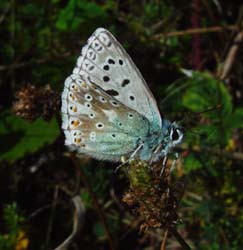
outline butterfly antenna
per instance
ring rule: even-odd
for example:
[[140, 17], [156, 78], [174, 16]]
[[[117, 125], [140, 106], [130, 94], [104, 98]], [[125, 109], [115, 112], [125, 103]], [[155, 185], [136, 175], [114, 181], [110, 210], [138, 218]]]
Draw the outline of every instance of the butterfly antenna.
[[185, 114], [181, 120], [180, 119], [179, 123], [183, 123], [188, 120], [190, 121], [191, 120], [195, 119], [196, 116], [199, 116], [205, 113], [211, 112], [215, 110], [221, 109], [222, 108], [222, 104], [218, 104], [217, 106], [206, 109], [198, 112], [190, 111], [185, 112]]
[[222, 104], [218, 104], [217, 106], [206, 109], [202, 111], [196, 112], [191, 111], [189, 112], [195, 115], [199, 115], [210, 112], [216, 110], [218, 110], [222, 108]]
[[[168, 94], [161, 100], [160, 105], [162, 105], [167, 102], [168, 98], [169, 99], [176, 94], [186, 88], [189, 84], [189, 82], [186, 82], [180, 85], [178, 84], [181, 83], [185, 78], [186, 80], [186, 77], [182, 77], [184, 78], [181, 78], [177, 80], [173, 83], [167, 88]], [[177, 86], [178, 85], [180, 86]]]
[[[186, 115], [177, 123], [187, 123], [184, 121], [188, 121], [195, 120], [195, 117], [199, 116], [205, 113], [211, 112], [215, 110], [221, 109], [222, 108], [222, 104], [219, 104], [214, 107], [209, 108], [198, 112], [194, 112], [192, 111], [186, 112]], [[191, 128], [190, 130], [190, 128], [186, 130], [188, 134], [189, 133], [190, 133], [195, 136], [203, 137], [205, 135], [196, 131]]]
[[191, 129], [190, 129], [186, 132], [190, 133], [195, 136], [203, 137], [204, 135], [203, 134], [198, 132]]

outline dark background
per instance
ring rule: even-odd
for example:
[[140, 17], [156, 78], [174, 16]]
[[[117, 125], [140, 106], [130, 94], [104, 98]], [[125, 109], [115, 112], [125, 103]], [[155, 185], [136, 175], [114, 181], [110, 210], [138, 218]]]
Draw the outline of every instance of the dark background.
[[[39, 89], [52, 89], [57, 95], [61, 94], [65, 78], [71, 73], [82, 46], [97, 27], [104, 27], [111, 31], [126, 49], [142, 73], [155, 96], [162, 114], [172, 121], [177, 120], [186, 130], [186, 138], [180, 149], [180, 158], [173, 173], [174, 178], [185, 184], [185, 191], [178, 212], [180, 219], [177, 229], [190, 246], [194, 249], [233, 250], [242, 249], [243, 218], [242, 214], [243, 198], [242, 190], [243, 180], [242, 160], [243, 122], [242, 93], [243, 89], [242, 44], [242, 31], [243, 20], [242, 1], [212, 1], [208, 0], [174, 1], [128, 1], [96, 1], [76, 0], [62, 1], [58, 0], [46, 1], [9, 1], [1, 0], [0, 5], [0, 213], [0, 249], [6, 250], [13, 249], [53, 249], [69, 235], [72, 229], [73, 212], [71, 198], [75, 194], [80, 194], [86, 209], [85, 220], [82, 231], [71, 245], [69, 249], [109, 249], [108, 236], [86, 183], [80, 177], [80, 171], [67, 153], [62, 132], [60, 128], [60, 115], [58, 111], [46, 122], [38, 111], [32, 111], [30, 119], [19, 118], [13, 110], [13, 106], [19, 96], [18, 91], [31, 84], [37, 88], [30, 94], [26, 93], [21, 97], [28, 103]], [[114, 174], [115, 164], [97, 161], [83, 156], [78, 162], [104, 214], [108, 229], [111, 233], [114, 249], [159, 249], [164, 233], [164, 229], [149, 228], [146, 233], [140, 232], [140, 225], [143, 219], [133, 209], [122, 202], [122, 196], [128, 188], [128, 181], [123, 173]], [[167, 249], [182, 249], [174, 237], [169, 234], [167, 241]], [[180, 69], [191, 69], [192, 78], [185, 77]], [[231, 65], [230, 70], [226, 72], [225, 65]], [[234, 54], [229, 53], [233, 48], [237, 48]], [[235, 42], [237, 34], [241, 39]]]

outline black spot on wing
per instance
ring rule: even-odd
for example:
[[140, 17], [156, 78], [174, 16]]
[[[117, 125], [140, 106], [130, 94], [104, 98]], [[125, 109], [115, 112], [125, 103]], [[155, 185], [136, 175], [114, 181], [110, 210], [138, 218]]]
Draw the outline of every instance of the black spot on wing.
[[109, 70], [109, 65], [104, 65], [103, 69], [107, 71]]
[[119, 94], [116, 90], [112, 89], [108, 89], [110, 90], [106, 90], [105, 92], [110, 95], [113, 96], [118, 96]]
[[107, 82], [111, 79], [107, 76], [104, 76], [103, 79], [106, 83]]
[[109, 59], [108, 62], [110, 64], [115, 64], [115, 61], [113, 59]]
[[129, 97], [131, 101], [134, 101], [135, 99], [136, 98], [132, 95], [129, 96]]
[[122, 83], [122, 87], [124, 87], [130, 83], [130, 80], [128, 79], [124, 79]]

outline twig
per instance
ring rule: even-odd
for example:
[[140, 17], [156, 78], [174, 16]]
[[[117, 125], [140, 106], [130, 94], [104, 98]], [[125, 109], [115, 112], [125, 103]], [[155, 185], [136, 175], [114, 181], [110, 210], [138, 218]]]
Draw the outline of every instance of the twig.
[[95, 207], [97, 211], [100, 218], [102, 224], [103, 224], [108, 240], [110, 248], [110, 250], [114, 250], [114, 246], [112, 236], [109, 229], [105, 216], [99, 204], [96, 196], [92, 189], [92, 188], [86, 176], [83, 171], [81, 166], [79, 164], [75, 155], [71, 153], [70, 156], [71, 159], [75, 167], [80, 169], [80, 171], [79, 173], [82, 180], [89, 193], [90, 194], [93, 201]]
[[79, 195], [73, 197], [72, 200], [75, 210], [73, 221], [73, 228], [72, 232], [65, 241], [58, 246], [55, 250], [67, 250], [70, 245], [73, 241], [76, 235], [77, 235], [84, 223], [85, 213], [85, 208], [81, 199]]
[[[243, 161], [243, 153], [241, 152], [229, 152], [225, 150], [220, 150], [216, 149], [212, 150], [212, 148], [203, 148], [203, 150], [199, 147], [198, 146], [194, 146], [191, 148], [191, 152], [199, 153], [203, 151], [207, 153], [210, 153], [212, 155], [222, 156], [228, 159]], [[184, 150], [188, 150], [188, 148], [182, 145], [180, 148]]]
[[[191, 55], [192, 65], [194, 69], [199, 70], [200, 70], [202, 66], [201, 53], [201, 33], [196, 33], [198, 34], [194, 34], [192, 40], [192, 48]], [[192, 7], [192, 11], [191, 22], [192, 28], [197, 29], [200, 27], [201, 21], [200, 8], [201, 10], [201, 4], [200, 0], [192, 0], [191, 3]]]
[[182, 237], [174, 227], [169, 227], [168, 229], [169, 231], [176, 239], [180, 244], [183, 250], [192, 250], [190, 247], [185, 241]]
[[50, 59], [42, 58], [44, 59], [34, 60], [36, 61], [20, 62], [19, 63], [17, 62], [10, 65], [0, 65], [0, 71], [10, 70], [14, 70], [15, 69], [20, 68], [33, 64], [40, 64], [45, 63]]
[[31, 219], [35, 217], [44, 211], [48, 209], [50, 209], [51, 205], [49, 204], [47, 205], [46, 205], [36, 210], [31, 214], [30, 213], [29, 219]]
[[164, 234], [164, 237], [161, 244], [160, 250], [166, 250], [166, 243], [168, 235], [168, 230], [167, 228]]
[[35, 65], [44, 64], [50, 61], [56, 60], [59, 59], [64, 59], [70, 56], [71, 52], [67, 51], [69, 52], [64, 53], [64, 54], [53, 57], [49, 57], [41, 58], [34, 60], [27, 61], [21, 62], [18, 61], [21, 59], [15, 60], [15, 62], [9, 65], [0, 65], [0, 71], [3, 71], [17, 69], [25, 67], [31, 65]]
[[8, 5], [5, 9], [0, 17], [0, 24], [3, 22], [6, 16], [10, 10], [11, 8], [11, 4], [8, 4]]
[[80, 168], [81, 167], [75, 169], [76, 173], [75, 176], [76, 174], [76, 180], [74, 189], [74, 193], [76, 194], [80, 193], [80, 188], [81, 180], [80, 176], [81, 178], [80, 170], [81, 172]]
[[52, 207], [50, 218], [50, 219], [47, 229], [47, 234], [46, 239], [45, 246], [48, 247], [50, 239], [52, 228], [53, 222], [54, 220], [54, 216], [56, 208], [58, 195], [58, 186], [56, 186], [54, 192], [53, 198]]
[[167, 33], [159, 34], [155, 35], [153, 38], [155, 39], [159, 39], [164, 37], [168, 37], [181, 36], [190, 35], [206, 33], [220, 32], [224, 32], [226, 30], [231, 30], [235, 31], [239, 30], [239, 27], [236, 25], [230, 25], [226, 26], [218, 26], [203, 28], [199, 28], [189, 29], [181, 31], [176, 31]]
[[236, 58], [238, 50], [239, 50], [240, 46], [240, 45], [243, 41], [243, 30], [236, 35], [236, 36], [233, 42], [233, 44], [230, 49], [225, 60], [224, 65], [223, 63], [223, 67], [218, 73], [218, 75], [221, 80], [225, 80], [228, 76], [230, 73]]
[[[10, 40], [13, 50], [13, 58], [15, 61], [16, 53], [16, 44], [15, 40], [16, 30], [15, 20], [16, 16], [15, 14], [16, 4], [15, 0], [11, 0], [11, 17], [10, 15], [11, 24], [12, 28], [11, 26]], [[11, 67], [10, 74], [10, 83], [12, 88], [14, 89], [15, 85], [15, 70], [12, 68]]]

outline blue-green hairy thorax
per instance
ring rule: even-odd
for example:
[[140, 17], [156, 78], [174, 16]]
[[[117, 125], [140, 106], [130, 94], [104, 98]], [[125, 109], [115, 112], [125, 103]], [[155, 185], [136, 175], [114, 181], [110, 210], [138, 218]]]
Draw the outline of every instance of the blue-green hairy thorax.
[[141, 74], [129, 56], [120, 44], [110, 32], [102, 28], [98, 28], [92, 35], [83, 48], [71, 75], [65, 80], [65, 84], [62, 96], [62, 126], [65, 136], [65, 144], [82, 154], [86, 154], [98, 159], [113, 161], [121, 161], [122, 157], [129, 158], [135, 158], [152, 162], [168, 155], [175, 146], [182, 142], [183, 136], [183, 131], [178, 125], [161, 118], [156, 102], [151, 92]]
[[163, 125], [160, 131], [152, 130], [147, 135], [146, 141], [145, 139], [144, 141], [144, 145], [140, 153], [140, 159], [145, 160], [156, 161], [162, 157], [164, 157], [168, 155], [174, 147], [181, 143], [183, 138], [184, 132], [183, 134], [183, 129], [175, 123], [176, 122], [171, 123], [167, 120], [163, 120]]

